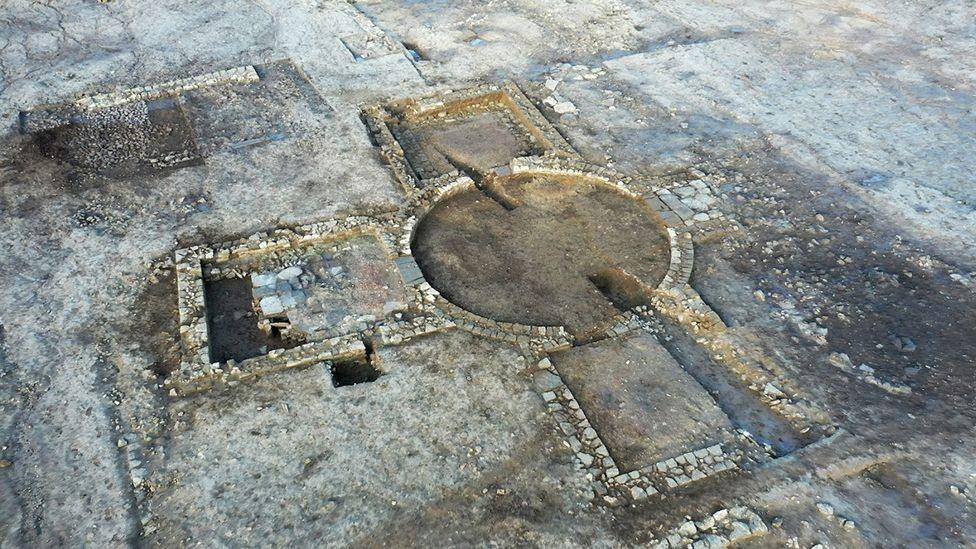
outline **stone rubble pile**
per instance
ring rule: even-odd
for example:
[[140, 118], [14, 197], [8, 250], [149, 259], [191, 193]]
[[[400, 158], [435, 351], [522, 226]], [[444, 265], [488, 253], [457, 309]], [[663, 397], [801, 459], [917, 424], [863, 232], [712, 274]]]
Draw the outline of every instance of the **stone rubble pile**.
[[299, 276], [303, 274], [302, 267], [292, 266], [284, 269], [277, 273], [263, 273], [251, 275], [253, 297], [258, 303], [258, 312], [265, 317], [279, 316], [287, 310], [292, 309], [307, 301], [308, 297], [306, 290], [309, 286], [310, 280], [299, 280]]
[[80, 98], [75, 102], [78, 107], [86, 110], [107, 108], [135, 101], [146, 101], [170, 95], [174, 95], [204, 87], [240, 83], [254, 83], [260, 79], [254, 67], [248, 65], [170, 81], [148, 86], [132, 88], [120, 91], [89, 96]]
[[682, 548], [705, 549], [720, 549], [762, 536], [769, 531], [768, 527], [758, 514], [742, 505], [728, 509], [721, 509], [699, 520], [687, 520], [679, 525], [663, 539], [652, 545], [653, 549], [671, 549]]

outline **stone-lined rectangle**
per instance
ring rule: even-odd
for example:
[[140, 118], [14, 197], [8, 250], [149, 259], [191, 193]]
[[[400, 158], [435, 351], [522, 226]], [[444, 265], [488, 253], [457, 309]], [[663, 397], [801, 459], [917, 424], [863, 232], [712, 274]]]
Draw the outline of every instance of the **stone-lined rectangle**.
[[175, 96], [187, 91], [209, 86], [240, 83], [256, 83], [260, 78], [253, 66], [249, 65], [185, 78], [172, 80], [149, 86], [129, 88], [124, 90], [81, 97], [77, 100], [56, 104], [41, 105], [20, 113], [21, 132], [27, 134], [50, 130], [63, 126], [69, 125], [74, 117], [83, 112], [109, 108], [139, 101], [149, 101], [168, 96]]
[[628, 337], [604, 340], [552, 355], [552, 362], [609, 449], [619, 468], [626, 471], [638, 470], [653, 465], [663, 458], [720, 442], [728, 437], [732, 429], [731, 423], [712, 398], [673, 358], [649, 332]]
[[[182, 360], [179, 369], [163, 381], [174, 397], [258, 376], [269, 372], [331, 360], [359, 359], [366, 353], [364, 339], [381, 344], [399, 344], [424, 334], [455, 328], [518, 345], [527, 352], [542, 353], [568, 348], [571, 341], [562, 327], [531, 326], [491, 321], [464, 311], [442, 298], [425, 280], [410, 255], [409, 236], [416, 218], [385, 214], [378, 216], [361, 215], [336, 218], [316, 223], [254, 234], [244, 239], [177, 250], [175, 254]], [[226, 341], [221, 342], [223, 350], [211, 356], [211, 335], [206, 293], [218, 281], [243, 279], [251, 301], [247, 311], [264, 333], [282, 339], [273, 343], [248, 340], [248, 352], [226, 353]], [[323, 322], [304, 314], [290, 315], [296, 304], [312, 302], [321, 297], [350, 311], [339, 323]], [[342, 265], [339, 257], [348, 251], [350, 241], [363, 237], [374, 237], [384, 255], [351, 253], [353, 264]], [[365, 280], [366, 284], [345, 284], [343, 272]], [[432, 186], [429, 192], [448, 191], [454, 187], [442, 181], [442, 187]], [[343, 243], [340, 249], [318, 250], [324, 243]], [[331, 286], [323, 291], [309, 286], [326, 280]], [[235, 307], [223, 307], [223, 315], [236, 313]], [[264, 256], [275, 256], [274, 261], [262, 262]], [[314, 252], [305, 262], [308, 248]], [[267, 344], [267, 352], [258, 348]]]
[[408, 99], [371, 107], [364, 111], [364, 119], [374, 139], [396, 176], [409, 192], [425, 186], [428, 181], [470, 170], [485, 172], [519, 157], [556, 154], [576, 157], [577, 153], [544, 117], [521, 90], [512, 81], [500, 85], [488, 84], [418, 99]]
[[[218, 383], [230, 383], [283, 369], [298, 367], [328, 360], [337, 360], [363, 357], [366, 351], [360, 335], [362, 315], [357, 316], [347, 332], [335, 333], [327, 331], [287, 348], [271, 349], [265, 354], [240, 361], [214, 362], [210, 354], [210, 331], [204, 288], [208, 280], [247, 276], [268, 277], [261, 269], [251, 274], [248, 265], [259, 264], [262, 257], [274, 256], [276, 265], [285, 271], [296, 268], [280, 262], [294, 263], [301, 260], [301, 251], [326, 243], [343, 242], [366, 236], [375, 237], [389, 262], [389, 272], [383, 284], [399, 283], [393, 264], [395, 244], [387, 241], [376, 219], [352, 216], [346, 218], [256, 235], [245, 239], [208, 246], [196, 246], [175, 252], [180, 332], [183, 359], [179, 370], [164, 381], [173, 395], [187, 394], [207, 389]], [[347, 267], [317, 265], [309, 269], [310, 273], [323, 272], [338, 276], [345, 269], [358, 270], [354, 267]], [[386, 302], [379, 304], [380, 310], [376, 314], [380, 316], [406, 306], [408, 297], [404, 294], [392, 309]], [[348, 294], [360, 302], [369, 301], [353, 291]], [[262, 287], [259, 283], [255, 288], [255, 300]], [[363, 264], [364, 260], [356, 259], [356, 265]], [[309, 320], [303, 316], [295, 321]], [[375, 284], [367, 287], [386, 287]], [[375, 313], [371, 310], [362, 314]]]

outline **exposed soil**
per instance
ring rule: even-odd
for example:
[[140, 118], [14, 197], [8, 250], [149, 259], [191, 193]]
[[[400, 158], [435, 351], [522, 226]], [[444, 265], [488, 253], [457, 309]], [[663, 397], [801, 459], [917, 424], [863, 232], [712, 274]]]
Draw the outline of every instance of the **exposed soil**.
[[426, 118], [415, 121], [404, 121], [392, 128], [399, 141], [404, 144], [406, 157], [417, 176], [423, 179], [436, 177], [453, 171], [459, 162], [483, 172], [500, 165], [506, 165], [512, 158], [540, 153], [539, 147], [533, 143], [528, 133], [512, 119], [511, 112], [504, 108], [479, 106], [444, 118]]
[[210, 337], [210, 359], [214, 362], [223, 362], [231, 359], [239, 361], [265, 354], [272, 349], [288, 348], [294, 346], [279, 337], [270, 336], [258, 328], [257, 318], [252, 306], [251, 278], [248, 276], [244, 278], [233, 278], [207, 282], [205, 286], [205, 297], [208, 314], [208, 321]]
[[653, 288], [666, 274], [670, 257], [668, 237], [662, 221], [651, 208], [594, 180], [522, 175], [498, 179], [495, 185], [520, 206], [510, 210], [476, 189], [465, 191], [436, 205], [418, 225], [412, 251], [428, 281], [448, 299], [463, 308], [492, 319], [536, 325], [565, 325], [577, 338], [599, 329], [618, 311], [594, 280], [604, 280], [607, 269], [622, 269]]
[[634, 337], [604, 340], [551, 355], [551, 360], [606, 444], [610, 454], [622, 471], [627, 472], [649, 466], [658, 461], [722, 441], [731, 425], [727, 417], [700, 385], [673, 360], [653, 335], [645, 333]]
[[137, 310], [139, 314], [133, 315], [131, 319], [116, 320], [117, 328], [121, 333], [131, 333], [140, 343], [140, 348], [155, 359], [151, 366], [151, 370], [158, 375], [166, 375], [178, 369], [180, 360], [180, 352], [178, 334], [178, 316], [175, 273], [171, 270], [160, 272], [156, 281], [146, 285], [136, 301]]
[[75, 115], [69, 124], [38, 132], [34, 137], [44, 155], [61, 160], [85, 170], [96, 171], [114, 177], [125, 177], [172, 167], [178, 167], [199, 162], [191, 125], [181, 105], [169, 97], [158, 100], [126, 104]]

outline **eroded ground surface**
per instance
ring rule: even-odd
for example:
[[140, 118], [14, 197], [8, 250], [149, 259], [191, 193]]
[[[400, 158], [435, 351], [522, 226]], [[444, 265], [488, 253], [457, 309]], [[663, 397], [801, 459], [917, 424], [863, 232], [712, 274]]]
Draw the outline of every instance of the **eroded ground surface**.
[[[862, 3], [541, 1], [443, 2], [33, 2], [9, 0], [0, 14], [0, 530], [2, 547], [74, 546], [433, 545], [619, 546], [704, 544], [767, 547], [940, 547], [976, 544], [975, 388], [976, 384], [976, 97], [976, 10], [970, 2]], [[164, 385], [183, 359], [175, 251], [350, 215], [389, 216], [412, 200], [381, 156], [360, 116], [365, 105], [513, 79], [584, 161], [634, 177], [634, 188], [662, 190], [694, 241], [694, 267], [686, 294], [607, 293], [591, 282], [576, 260], [560, 264], [547, 248], [525, 256], [555, 274], [524, 272], [526, 286], [558, 292], [549, 300], [532, 291], [514, 312], [505, 268], [489, 248], [521, 227], [552, 231], [551, 238], [528, 238], [530, 247], [580, 240], [562, 224], [504, 224], [509, 212], [486, 192], [447, 199], [480, 201], [486, 215], [444, 210], [461, 229], [433, 234], [435, 244], [466, 234], [469, 253], [483, 242], [486, 264], [462, 281], [487, 313], [544, 325], [546, 309], [585, 288], [600, 319], [642, 302], [640, 323], [583, 345], [540, 352], [452, 325], [399, 343], [364, 337], [362, 356], [341, 364], [317, 363], [179, 398]], [[398, 261], [349, 249], [374, 291], [346, 292], [325, 258], [314, 281], [282, 275], [289, 263], [245, 273], [275, 277], [274, 295], [293, 298], [308, 285], [330, 285], [330, 325], [359, 331], [383, 315], [405, 324], [420, 318], [399, 296], [418, 274], [383, 283]], [[527, 133], [499, 129], [497, 112], [418, 128], [405, 154], [427, 156], [422, 179], [460, 168], [486, 171], [513, 155], [538, 152]], [[266, 354], [291, 345], [260, 329], [253, 281], [232, 276], [209, 287], [211, 323], [233, 325], [208, 351], [214, 361]], [[674, 248], [660, 234], [634, 231], [614, 239], [610, 263], [621, 262], [633, 240], [639, 268], [656, 280]], [[609, 201], [606, 227], [628, 226], [625, 207]], [[134, 88], [143, 96], [118, 102], [105, 94]]]

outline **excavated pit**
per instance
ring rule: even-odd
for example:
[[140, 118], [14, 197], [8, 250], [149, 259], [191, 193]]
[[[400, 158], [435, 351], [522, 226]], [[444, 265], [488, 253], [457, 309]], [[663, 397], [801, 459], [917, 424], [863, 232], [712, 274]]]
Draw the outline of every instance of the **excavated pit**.
[[[466, 310], [494, 320], [534, 325], [563, 325], [580, 341], [602, 331], [621, 308], [634, 304], [634, 289], [622, 292], [622, 281], [637, 281], [646, 288], [656, 287], [667, 273], [670, 257], [670, 246], [665, 224], [651, 208], [594, 177], [545, 175], [528, 173], [493, 178], [491, 194], [477, 188], [461, 191], [437, 203], [419, 223], [412, 243], [413, 253], [428, 282], [447, 299]], [[503, 204], [491, 198], [499, 192], [512, 200]]]
[[540, 121], [527, 113], [535, 107], [519, 103], [520, 90], [490, 90], [472, 97], [446, 98], [436, 107], [426, 109], [413, 102], [387, 105], [385, 123], [401, 149], [404, 160], [418, 180], [427, 180], [451, 173], [458, 167], [458, 159], [464, 164], [482, 172], [507, 164], [512, 158], [541, 155], [553, 147], [549, 136], [539, 127]]
[[345, 361], [333, 363], [330, 368], [333, 386], [337, 388], [348, 386], [374, 382], [383, 374], [369, 359], [359, 360]]
[[23, 127], [31, 133], [42, 154], [67, 163], [85, 171], [95, 172], [114, 177], [126, 177], [201, 163], [192, 126], [180, 102], [168, 97], [149, 101], [136, 101], [117, 106], [87, 111], [72, 111], [64, 124], [45, 127], [43, 120], [38, 123], [43, 129], [32, 131], [34, 117], [42, 119], [46, 113], [21, 113]]
[[416, 174], [423, 179], [433, 178], [453, 171], [457, 165], [453, 158], [462, 158], [467, 163], [483, 171], [508, 163], [511, 158], [537, 154], [541, 152], [531, 139], [531, 135], [517, 124], [507, 109], [483, 107], [477, 110], [470, 109], [446, 118], [435, 118], [411, 124], [405, 122], [393, 127], [394, 134], [403, 145], [406, 156]]
[[209, 282], [204, 286], [207, 309], [208, 331], [210, 335], [210, 360], [217, 362], [224, 362], [228, 360], [241, 361], [265, 354], [270, 350], [294, 347], [295, 343], [283, 340], [278, 334], [262, 332], [258, 327], [256, 316], [252, 303], [251, 276], [239, 279], [233, 278]]

